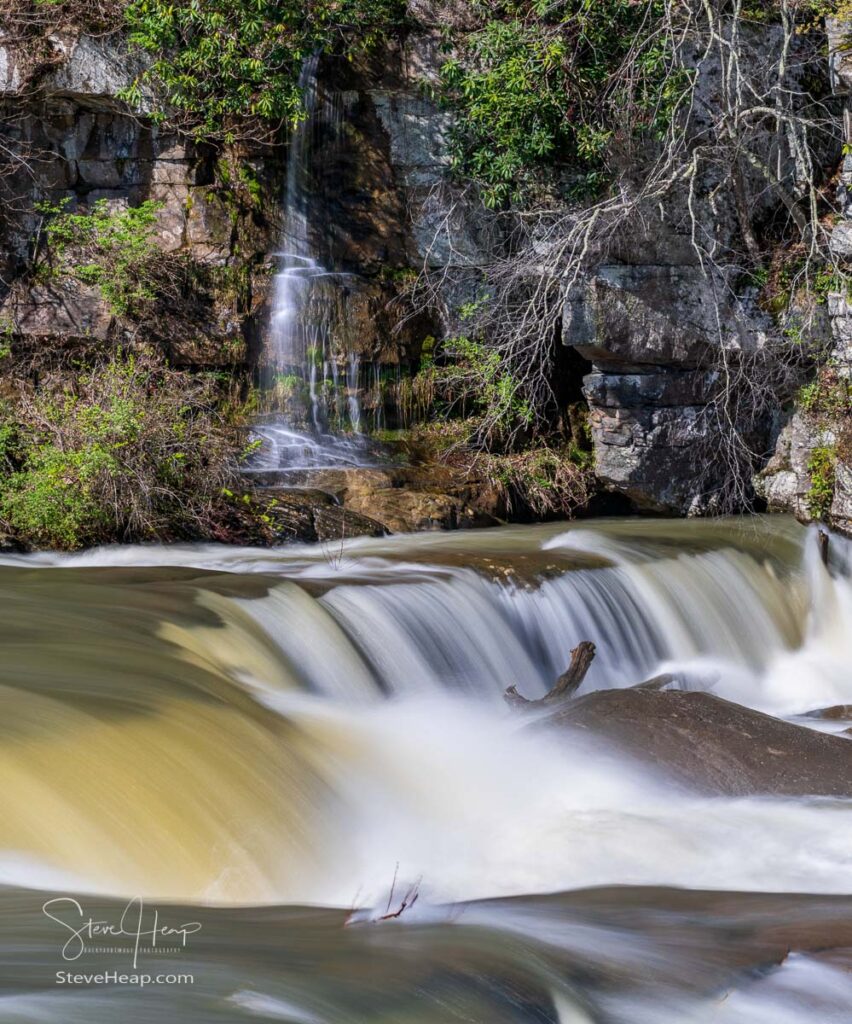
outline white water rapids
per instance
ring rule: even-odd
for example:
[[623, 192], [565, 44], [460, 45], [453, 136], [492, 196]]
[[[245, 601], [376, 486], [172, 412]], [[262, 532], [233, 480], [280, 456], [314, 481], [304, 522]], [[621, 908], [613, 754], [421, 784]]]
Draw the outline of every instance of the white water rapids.
[[[421, 943], [421, 929], [456, 929], [453, 906], [478, 899], [460, 920], [470, 926], [568, 951], [622, 964], [665, 956], [647, 936], [625, 932], [601, 923], [598, 954], [555, 909], [526, 910], [498, 899], [621, 885], [764, 893], [852, 894], [852, 817], [848, 801], [821, 798], [709, 797], [690, 792], [670, 772], [640, 766], [594, 736], [531, 731], [501, 697], [510, 684], [531, 698], [547, 692], [579, 640], [593, 640], [599, 653], [581, 691], [632, 685], [663, 670], [676, 672], [683, 685], [813, 727], [841, 732], [851, 724], [842, 714], [826, 721], [806, 716], [815, 710], [852, 703], [852, 593], [845, 544], [834, 540], [832, 574], [820, 564], [813, 535], [784, 519], [706, 524], [617, 521], [354, 541], [340, 545], [262, 550], [213, 547], [113, 548], [73, 555], [1, 556], [0, 666], [0, 877], [13, 891], [64, 890], [205, 904], [309, 904], [360, 909], [365, 922], [416, 891], [416, 905], [392, 924]], [[750, 974], [723, 1005], [685, 990], [647, 991], [617, 985], [587, 1002], [547, 981], [552, 1016], [419, 1016], [416, 1007], [396, 1016], [325, 1014], [313, 989], [296, 999], [302, 1019], [274, 989], [235, 987], [220, 1019], [412, 1020], [627, 1021], [640, 1023], [841, 1021], [852, 996], [849, 974], [804, 952], [764, 979]], [[47, 999], [31, 996], [19, 1020], [57, 1020]], [[103, 1020], [96, 999], [78, 1019]], [[813, 1017], [816, 990], [826, 1005]]]

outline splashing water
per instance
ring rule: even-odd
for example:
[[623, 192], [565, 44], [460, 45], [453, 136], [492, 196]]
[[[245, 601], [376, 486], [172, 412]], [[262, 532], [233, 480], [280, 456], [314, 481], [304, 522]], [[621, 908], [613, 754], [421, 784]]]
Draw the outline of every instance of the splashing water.
[[303, 96], [304, 116], [292, 130], [288, 157], [281, 252], [277, 253], [279, 268], [274, 280], [273, 303], [266, 360], [272, 376], [270, 393], [285, 389], [284, 411], [262, 416], [255, 425], [255, 434], [262, 443], [249, 468], [249, 472], [292, 471], [319, 468], [377, 465], [378, 454], [361, 434], [360, 361], [357, 352], [338, 353], [333, 330], [340, 316], [339, 298], [349, 275], [325, 268], [319, 260], [311, 235], [311, 184], [312, 138], [317, 129], [317, 116], [322, 113], [323, 125], [334, 135], [340, 134], [343, 109], [334, 99], [321, 102], [317, 82], [318, 55], [312, 55], [303, 64], [299, 84]]
[[[1, 556], [0, 587], [7, 611], [0, 626], [2, 876], [17, 900], [37, 888], [223, 904], [210, 918], [246, 935], [237, 904], [308, 903], [362, 910], [342, 939], [340, 918], [295, 919], [285, 932], [322, 975], [281, 980], [281, 957], [234, 969], [231, 988], [219, 978], [222, 1020], [445, 1021], [745, 1022], [838, 1020], [850, 987], [843, 968], [808, 951], [833, 945], [835, 894], [852, 893], [852, 818], [847, 800], [699, 796], [587, 735], [556, 736], [529, 729], [501, 701], [508, 684], [534, 697], [546, 692], [579, 639], [592, 639], [600, 651], [582, 690], [631, 685], [669, 666], [684, 683], [786, 718], [852, 701], [852, 589], [840, 540], [832, 575], [819, 563], [810, 534], [786, 520], [705, 524], [620, 521], [352, 541], [332, 560], [311, 546], [262, 551], [216, 547], [114, 548], [74, 555]], [[782, 944], [802, 951], [788, 960], [766, 950], [770, 916], [793, 929], [790, 900], [800, 900], [814, 921]], [[16, 996], [15, 1019], [50, 1020], [54, 1005], [46, 995]], [[62, 1021], [109, 1019], [98, 995], [57, 1010]], [[581, 895], [594, 886], [635, 886], [636, 907], [625, 917], [624, 896]], [[352, 988], [363, 943], [382, 980]], [[383, 925], [374, 923], [410, 891], [417, 894], [416, 908]], [[456, 950], [460, 990], [443, 990], [445, 950]], [[503, 1000], [503, 979], [523, 975], [525, 997]], [[256, 913], [256, 926], [277, 950], [282, 930]], [[673, 906], [683, 891], [705, 893], [687, 916]], [[735, 958], [723, 935], [732, 927], [745, 939]], [[715, 909], [729, 889], [741, 891], [735, 908]], [[742, 966], [771, 963], [770, 973], [737, 975]], [[431, 985], [441, 1013], [422, 1002]]]

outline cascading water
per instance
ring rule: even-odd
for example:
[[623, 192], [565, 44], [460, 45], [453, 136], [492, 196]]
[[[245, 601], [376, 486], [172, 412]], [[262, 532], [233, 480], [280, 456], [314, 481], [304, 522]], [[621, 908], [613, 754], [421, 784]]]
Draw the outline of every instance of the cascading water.
[[[322, 1024], [509, 1024], [830, 1024], [848, 1020], [852, 981], [839, 950], [852, 940], [852, 813], [845, 799], [709, 796], [686, 790], [664, 767], [654, 773], [580, 730], [561, 737], [531, 729], [501, 698], [509, 684], [533, 698], [546, 692], [579, 639], [592, 639], [600, 652], [582, 690], [627, 686], [667, 668], [689, 689], [707, 689], [763, 712], [842, 732], [852, 720], [852, 584], [845, 545], [834, 540], [833, 576], [821, 565], [811, 533], [777, 518], [763, 523], [617, 521], [352, 541], [337, 548], [235, 549], [210, 546], [117, 548], [74, 555], [1, 556], [0, 786], [0, 952], [14, 982], [0, 983], [0, 1020], [69, 1023], [153, 1020], [157, 1001], [143, 992], [54, 989], [41, 975], [58, 970], [56, 936], [39, 910], [46, 894], [72, 890], [89, 911], [108, 919], [127, 895], [181, 901], [168, 909], [203, 925], [196, 950], [169, 966], [196, 970], [195, 994], [170, 995], [176, 1022], [305, 1021]], [[826, 722], [805, 716], [829, 705], [841, 710]], [[410, 892], [415, 905], [392, 917]]]
[[375, 465], [377, 455], [362, 433], [360, 359], [356, 351], [339, 351], [335, 331], [340, 312], [339, 297], [349, 275], [325, 268], [318, 258], [311, 225], [312, 142], [320, 121], [325, 131], [339, 137], [345, 109], [335, 97], [323, 102], [317, 84], [317, 55], [306, 59], [300, 78], [305, 117], [292, 130], [288, 157], [281, 251], [277, 253], [279, 267], [274, 282], [268, 349], [266, 353], [267, 393], [278, 409], [259, 420], [254, 429], [263, 444], [250, 469], [264, 472]]

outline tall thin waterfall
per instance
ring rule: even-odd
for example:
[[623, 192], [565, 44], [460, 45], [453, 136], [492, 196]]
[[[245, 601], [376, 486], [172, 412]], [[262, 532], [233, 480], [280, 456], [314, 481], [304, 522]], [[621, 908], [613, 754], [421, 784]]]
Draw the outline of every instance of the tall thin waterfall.
[[362, 420], [359, 353], [343, 349], [339, 337], [341, 321], [345, 319], [344, 284], [348, 275], [325, 267], [320, 261], [312, 223], [312, 166], [315, 139], [320, 128], [339, 138], [344, 110], [338, 96], [323, 98], [317, 84], [317, 54], [306, 59], [300, 77], [305, 116], [294, 128], [290, 140], [279, 268], [275, 278], [266, 365], [269, 403], [275, 410], [255, 426], [264, 446], [252, 467], [261, 471], [368, 465], [376, 463], [368, 442], [361, 435]]
[[287, 170], [282, 249], [278, 254], [279, 270], [275, 278], [271, 332], [272, 348], [270, 362], [277, 375], [305, 366], [307, 339], [300, 320], [312, 279], [326, 273], [313, 256], [309, 233], [309, 206], [311, 141], [317, 98], [316, 74], [318, 58], [314, 55], [307, 59], [302, 69], [299, 82], [306, 115], [294, 128], [291, 136]]

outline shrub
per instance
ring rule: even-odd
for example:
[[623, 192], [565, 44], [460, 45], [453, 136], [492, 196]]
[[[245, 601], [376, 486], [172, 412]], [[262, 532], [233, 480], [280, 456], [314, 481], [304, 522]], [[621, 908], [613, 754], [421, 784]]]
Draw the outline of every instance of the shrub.
[[431, 352], [424, 357], [418, 374], [398, 390], [399, 404], [412, 416], [425, 414], [430, 410], [445, 416], [468, 417], [468, 425], [475, 424], [474, 433], [478, 442], [488, 448], [509, 445], [516, 435], [527, 430], [532, 425], [532, 411], [529, 403], [523, 396], [520, 383], [497, 350], [478, 338], [461, 335], [443, 342], [440, 361], [435, 361]]
[[107, 200], [97, 200], [89, 210], [69, 211], [67, 198], [58, 204], [39, 203], [36, 209], [47, 219], [43, 229], [47, 245], [46, 258], [38, 267], [39, 274], [49, 277], [69, 276], [86, 284], [96, 286], [115, 315], [138, 318], [148, 311], [169, 279], [167, 269], [170, 259], [157, 245], [155, 240], [157, 212], [161, 204], [148, 200], [136, 207], [113, 209]]
[[[568, 192], [581, 195], [596, 191], [605, 179], [606, 152], [612, 138], [649, 130], [666, 123], [683, 85], [682, 76], [674, 72], [666, 38], [655, 26], [665, 7], [661, 0], [558, 0], [554, 4], [533, 0], [475, 0], [485, 19], [484, 27], [469, 35], [460, 53], [445, 62], [440, 75], [444, 96], [457, 113], [457, 127], [453, 142], [453, 165], [457, 172], [479, 183], [485, 204], [495, 207], [526, 198], [557, 161], [570, 162], [577, 172]], [[631, 63], [629, 75], [621, 70], [628, 57]]]
[[831, 419], [848, 416], [852, 413], [852, 382], [839, 374], [835, 367], [825, 366], [820, 369], [814, 379], [800, 389], [798, 396], [798, 403], [805, 412], [817, 418], [824, 417]]
[[593, 492], [593, 461], [590, 453], [569, 444], [558, 448], [544, 447], [535, 448], [519, 453], [483, 456], [481, 463], [488, 477], [503, 490], [506, 507], [510, 512], [519, 507], [537, 517], [554, 515], [569, 516], [587, 504]]
[[215, 382], [205, 376], [168, 369], [149, 355], [138, 357], [116, 357], [79, 374], [71, 387], [60, 378], [45, 381], [37, 393], [24, 396], [11, 424], [7, 408], [0, 443], [7, 445], [6, 472], [0, 471], [0, 515], [26, 542], [69, 549], [111, 540], [136, 541], [157, 538], [220, 536], [228, 514], [222, 490], [235, 478], [241, 445], [239, 432], [217, 414]]
[[499, 453], [474, 449], [469, 443], [480, 425], [478, 420], [434, 419], [429, 422], [416, 424], [410, 431], [383, 438], [398, 443], [403, 440], [413, 461], [435, 461], [447, 464], [462, 472], [486, 481], [498, 490], [506, 510], [516, 515], [551, 516], [571, 516], [587, 504], [594, 492], [593, 453], [572, 440], [557, 440], [553, 445], [541, 444], [518, 451]]
[[837, 455], [836, 448], [832, 445], [821, 445], [812, 450], [807, 469], [811, 479], [811, 485], [806, 497], [808, 510], [811, 516], [817, 519], [825, 519], [829, 513], [834, 496]]
[[154, 59], [124, 98], [138, 104], [145, 84], [154, 88], [161, 116], [189, 130], [199, 138], [231, 143], [244, 138], [264, 139], [282, 122], [294, 123], [303, 117], [301, 71], [307, 58], [343, 43], [350, 50], [369, 45], [404, 17], [404, 0], [137, 0], [130, 0], [126, 12], [131, 41]]

